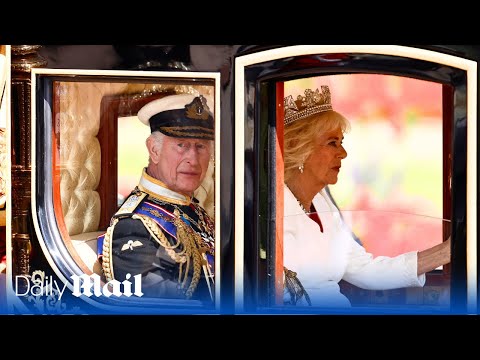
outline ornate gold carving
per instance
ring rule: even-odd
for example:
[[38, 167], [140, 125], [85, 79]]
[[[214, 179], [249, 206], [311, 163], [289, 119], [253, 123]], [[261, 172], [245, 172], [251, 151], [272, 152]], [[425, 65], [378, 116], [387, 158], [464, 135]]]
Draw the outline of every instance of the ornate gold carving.
[[11, 48], [12, 57], [11, 61], [12, 73], [12, 81], [14, 78], [13, 73], [16, 72], [30, 73], [31, 69], [34, 68], [43, 67], [47, 65], [47, 61], [36, 53], [41, 46], [39, 45], [12, 45]]
[[[12, 275], [14, 280], [17, 275], [22, 275], [21, 279], [28, 279], [30, 270], [30, 260], [32, 245], [32, 239], [34, 239], [33, 228], [31, 221], [30, 204], [31, 196], [31, 157], [30, 153], [31, 133], [31, 112], [30, 95], [31, 91], [30, 72], [33, 67], [41, 67], [46, 65], [46, 61], [36, 53], [41, 45], [11, 45], [11, 62], [12, 73], [11, 78], [11, 129], [13, 135], [11, 145], [12, 150], [11, 157], [12, 168], [11, 172], [12, 186], [11, 192], [12, 198], [12, 252], [13, 268]], [[19, 288], [27, 285], [19, 282]]]
[[[48, 280], [46, 281], [45, 271], [34, 270], [31, 277], [32, 287], [37, 289], [35, 294], [30, 294], [27, 298], [28, 301], [32, 303], [37, 312], [41, 314], [49, 314], [80, 313], [80, 309], [77, 305], [68, 310], [66, 303], [61, 301], [60, 296], [60, 291], [56, 288], [52, 286], [52, 283], [48, 284]], [[50, 282], [54, 282], [52, 278]]]

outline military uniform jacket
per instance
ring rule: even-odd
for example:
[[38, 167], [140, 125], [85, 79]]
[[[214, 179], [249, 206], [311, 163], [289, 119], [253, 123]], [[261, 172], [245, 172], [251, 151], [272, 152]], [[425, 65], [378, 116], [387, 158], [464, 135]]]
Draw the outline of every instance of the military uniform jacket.
[[172, 191], [164, 184], [148, 175], [144, 170], [139, 184], [126, 200], [112, 219], [106, 233], [99, 237], [99, 255], [102, 259], [103, 272], [106, 281], [116, 280], [121, 281], [142, 273], [142, 289], [144, 296], [168, 298], [193, 299], [212, 302], [214, 294], [214, 222], [195, 199]]

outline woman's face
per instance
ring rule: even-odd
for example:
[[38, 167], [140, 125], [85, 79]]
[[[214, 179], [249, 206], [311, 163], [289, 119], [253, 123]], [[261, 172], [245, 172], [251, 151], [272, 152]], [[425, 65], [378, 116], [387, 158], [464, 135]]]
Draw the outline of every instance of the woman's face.
[[338, 176], [341, 166], [341, 162], [347, 155], [347, 153], [343, 147], [343, 133], [341, 129], [338, 129], [321, 134], [316, 138], [314, 148], [312, 153], [306, 160], [304, 164], [304, 172], [302, 175], [308, 177], [309, 181], [312, 185], [321, 189], [330, 184], [334, 184], [338, 181]]

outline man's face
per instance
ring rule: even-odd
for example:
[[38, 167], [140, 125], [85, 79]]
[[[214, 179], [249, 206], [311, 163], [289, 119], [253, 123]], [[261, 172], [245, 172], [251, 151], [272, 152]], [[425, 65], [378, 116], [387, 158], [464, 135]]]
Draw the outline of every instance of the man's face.
[[156, 165], [156, 173], [159, 180], [165, 183], [171, 190], [191, 196], [196, 189], [200, 186], [205, 176], [208, 167], [212, 149], [211, 141], [199, 139], [177, 138], [165, 136], [163, 142], [158, 162]]

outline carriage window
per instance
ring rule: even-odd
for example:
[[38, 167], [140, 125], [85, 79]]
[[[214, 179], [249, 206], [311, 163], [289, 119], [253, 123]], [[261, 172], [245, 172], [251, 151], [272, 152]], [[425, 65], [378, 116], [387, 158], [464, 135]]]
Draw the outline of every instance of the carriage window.
[[[313, 77], [284, 82], [284, 98], [305, 96], [305, 89], [316, 90], [328, 85], [333, 109], [346, 117], [351, 125], [343, 139], [336, 139], [335, 147], [343, 147], [346, 152], [334, 159], [322, 158], [315, 161], [332, 161], [331, 166], [338, 166], [338, 174], [332, 174], [317, 162], [307, 162], [305, 166], [319, 165], [317, 169], [304, 170], [315, 178], [326, 182], [329, 198], [340, 210], [342, 221], [351, 233], [353, 239], [364, 247], [375, 258], [386, 256], [392, 257], [412, 251], [421, 251], [439, 244], [450, 236], [450, 185], [451, 172], [448, 161], [451, 150], [451, 129], [444, 125], [444, 112], [443, 95], [451, 90], [438, 83], [397, 76], [373, 74], [350, 74]], [[373, 306], [421, 306], [444, 310], [448, 309], [450, 302], [450, 279], [448, 269], [438, 265], [438, 269], [428, 272], [425, 286], [373, 290], [363, 289], [343, 280], [339, 282], [341, 291], [356, 310]], [[313, 271], [317, 262], [320, 272], [335, 271], [323, 268], [322, 260], [325, 252], [331, 251], [330, 257], [338, 256], [341, 262], [342, 254], [329, 247], [324, 249], [316, 248], [319, 242], [326, 241], [335, 236], [326, 227], [333, 224], [331, 218], [334, 213], [328, 208], [313, 209], [323, 227], [320, 237], [329, 235], [329, 239], [317, 239], [301, 254], [299, 241], [308, 241], [295, 238], [294, 250], [289, 244], [293, 240], [285, 238], [283, 259], [294, 272], [296, 263], [285, 252], [299, 251], [295, 256], [301, 258], [301, 262], [313, 261], [308, 271]], [[288, 238], [295, 235], [291, 224], [302, 224], [303, 215], [286, 208], [283, 227]], [[296, 189], [298, 177], [306, 176], [299, 172], [296, 179], [286, 180], [295, 196], [302, 196], [305, 188]], [[290, 164], [284, 147], [285, 167]], [[283, 142], [285, 147], [289, 145], [290, 137]], [[284, 206], [293, 206], [285, 198]], [[338, 269], [340, 278], [346, 269]], [[323, 206], [317, 201], [317, 207]], [[336, 274], [329, 274], [334, 279]]]
[[441, 242], [444, 203], [449, 203], [448, 192], [445, 201], [443, 189], [448, 190], [449, 169], [443, 165], [444, 157], [451, 151], [449, 127], [443, 127], [442, 84], [397, 76], [360, 74], [325, 76], [285, 82], [284, 94], [302, 94], [302, 89], [316, 89], [326, 84], [330, 87], [333, 107], [350, 121], [351, 129], [345, 135], [343, 145], [348, 154], [342, 164], [337, 183], [329, 189], [338, 206], [344, 214], [345, 220], [354, 224], [353, 229], [367, 250], [375, 256], [383, 255], [392, 256], [411, 250], [422, 250]]
[[[170, 236], [182, 243], [192, 238], [214, 248], [216, 185], [216, 177], [214, 168], [218, 169], [214, 141], [219, 121], [218, 101], [215, 97], [217, 73], [178, 78], [166, 78], [164, 74], [141, 78], [133, 72], [125, 72], [124, 76], [94, 76], [84, 73], [71, 77], [64, 74], [50, 74], [48, 69], [39, 70], [38, 81], [36, 156], [45, 158], [39, 164], [35, 179], [36, 192], [46, 195], [37, 197], [37, 234], [52, 253], [60, 253], [55, 260], [56, 269], [66, 278], [85, 275], [95, 279], [101, 278], [101, 285], [119, 296], [120, 305], [109, 295], [98, 301], [107, 301], [113, 311], [138, 311], [155, 308], [157, 312], [171, 311], [172, 306], [179, 311], [215, 311], [220, 285], [215, 285], [214, 272], [219, 260], [208, 260], [209, 252], [199, 254], [206, 259], [183, 267], [172, 252], [172, 281], [179, 290], [181, 286], [189, 287], [184, 299], [180, 289], [174, 297], [167, 290], [146, 292], [147, 284], [154, 284], [156, 274], [141, 280], [142, 288], [138, 284], [139, 278], [127, 272], [124, 279], [117, 278], [112, 268], [112, 258], [116, 253], [111, 242], [114, 236], [113, 227], [122, 219], [129, 216], [144, 223], [146, 231], [171, 253], [170, 246], [162, 241]], [[159, 129], [158, 133], [173, 131], [155, 149], [172, 139], [190, 137], [197, 147], [203, 146], [205, 154], [196, 166], [181, 171], [188, 171], [185, 192], [177, 199], [166, 183], [147, 173], [149, 154], [146, 141], [150, 134]], [[149, 119], [143, 124], [138, 112], [147, 105], [167, 106], [169, 117], [156, 116], [160, 124], [155, 130], [149, 126]], [[176, 229], [183, 224], [201, 227], [199, 238], [176, 233]], [[173, 207], [171, 213], [163, 208], [172, 196], [176, 200], [175, 205], [187, 215], [177, 215], [186, 222], [177, 223]], [[137, 239], [118, 249], [123, 255], [138, 248], [140, 236], [125, 233], [125, 238], [132, 236]], [[210, 301], [203, 301], [193, 295], [200, 287]], [[51, 213], [51, 217], [40, 217], [39, 212]], [[174, 280], [174, 274], [183, 274], [184, 277]], [[156, 242], [150, 252], [155, 257]], [[181, 269], [178, 273], [173, 269], [176, 263]], [[147, 206], [148, 213], [137, 213]], [[120, 288], [115, 285], [123, 280], [125, 284]], [[130, 303], [128, 308], [122, 303], [128, 299]], [[126, 300], [121, 291], [129, 292]], [[166, 123], [173, 117], [177, 123]], [[130, 209], [132, 202], [139, 206]], [[174, 101], [185, 101], [180, 106]], [[167, 196], [162, 195], [164, 186]], [[47, 204], [53, 202], [53, 209]], [[119, 211], [116, 220], [112, 218]]]
[[[468, 60], [407, 47], [387, 46], [312, 46], [290, 46], [247, 55], [236, 58], [237, 96], [237, 138], [243, 152], [237, 151], [237, 171], [245, 182], [236, 187], [237, 200], [244, 199], [245, 207], [237, 210], [236, 235], [236, 292], [243, 296], [238, 308], [262, 312], [351, 313], [476, 312], [476, 249], [475, 206], [469, 205], [468, 198], [476, 199], [475, 138], [470, 130], [476, 124], [476, 64]], [[386, 282], [400, 273], [396, 270], [388, 275], [365, 265], [364, 249], [375, 262], [383, 262], [385, 256], [397, 258], [406, 263], [416, 261], [416, 252], [432, 247], [449, 249], [449, 237], [452, 243], [451, 253], [442, 253], [442, 261], [417, 269], [426, 276], [416, 277], [416, 264], [408, 267], [409, 281]], [[350, 130], [344, 133], [339, 116], [335, 127], [295, 127], [305, 113], [326, 111], [331, 107], [348, 119]], [[320, 302], [315, 307], [315, 300], [334, 300], [334, 294], [345, 307]], [[371, 271], [368, 280], [359, 274]], [[318, 134], [308, 139], [307, 133]]]
[[117, 142], [120, 144], [129, 144], [134, 139], [136, 146], [121, 146], [117, 148], [118, 156], [118, 204], [119, 207], [138, 183], [139, 175], [145, 165], [138, 161], [138, 159], [148, 159], [148, 151], [141, 140], [147, 138], [150, 133], [149, 129], [139, 122], [137, 116], [126, 116], [118, 118], [118, 137]]

